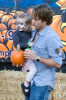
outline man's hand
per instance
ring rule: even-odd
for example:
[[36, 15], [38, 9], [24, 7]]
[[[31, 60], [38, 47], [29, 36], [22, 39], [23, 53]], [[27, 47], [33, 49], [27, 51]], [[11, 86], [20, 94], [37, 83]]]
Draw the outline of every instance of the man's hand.
[[28, 50], [24, 52], [24, 57], [32, 60], [36, 60], [37, 58], [37, 56], [33, 50]]

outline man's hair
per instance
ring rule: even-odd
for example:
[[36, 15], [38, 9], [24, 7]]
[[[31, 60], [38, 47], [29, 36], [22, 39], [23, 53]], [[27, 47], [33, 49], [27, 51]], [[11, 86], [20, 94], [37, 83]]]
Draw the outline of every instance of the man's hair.
[[50, 25], [52, 22], [53, 15], [53, 11], [49, 6], [48, 4], [40, 4], [42, 5], [35, 6], [33, 10], [32, 15], [34, 18], [37, 18], [42, 20], [42, 22], [45, 21], [47, 25]]
[[22, 18], [25, 19], [26, 28], [25, 31], [29, 31], [27, 32], [31, 31], [32, 27], [31, 26], [32, 22], [32, 18], [31, 15], [30, 15], [26, 13], [21, 13], [17, 16], [17, 20], [18, 18]]

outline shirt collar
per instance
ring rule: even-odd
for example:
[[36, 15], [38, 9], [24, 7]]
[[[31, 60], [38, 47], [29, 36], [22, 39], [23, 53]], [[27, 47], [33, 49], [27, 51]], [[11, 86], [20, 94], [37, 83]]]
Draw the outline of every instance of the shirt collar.
[[46, 34], [50, 26], [48, 25], [40, 32], [38, 33], [42, 36]]

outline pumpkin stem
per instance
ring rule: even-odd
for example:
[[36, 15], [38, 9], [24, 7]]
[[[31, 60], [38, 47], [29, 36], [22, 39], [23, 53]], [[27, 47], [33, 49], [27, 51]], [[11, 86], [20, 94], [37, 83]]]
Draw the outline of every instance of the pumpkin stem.
[[20, 48], [20, 44], [18, 44], [17, 47], [16, 51], [17, 50], [18, 53], [21, 49]]

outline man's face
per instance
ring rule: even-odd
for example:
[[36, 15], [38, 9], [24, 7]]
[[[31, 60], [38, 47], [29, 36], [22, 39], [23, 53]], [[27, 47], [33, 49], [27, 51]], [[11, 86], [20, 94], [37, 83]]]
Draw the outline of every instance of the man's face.
[[43, 20], [36, 18], [32, 18], [32, 24], [35, 28], [36, 29], [39, 31], [40, 31], [45, 27], [46, 23], [44, 22], [41, 21]]
[[19, 31], [25, 31], [26, 26], [25, 23], [25, 19], [19, 18], [17, 18], [17, 21], [16, 26]]

